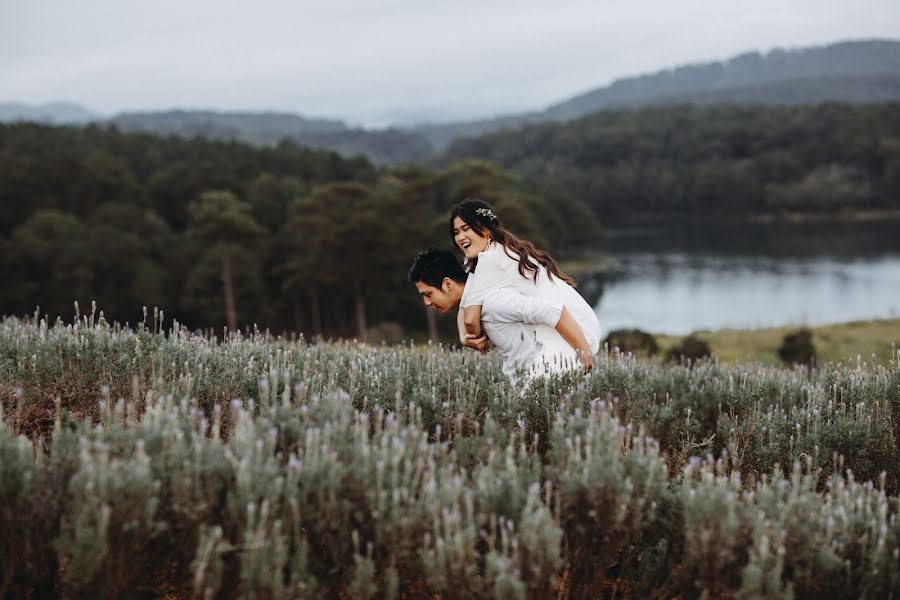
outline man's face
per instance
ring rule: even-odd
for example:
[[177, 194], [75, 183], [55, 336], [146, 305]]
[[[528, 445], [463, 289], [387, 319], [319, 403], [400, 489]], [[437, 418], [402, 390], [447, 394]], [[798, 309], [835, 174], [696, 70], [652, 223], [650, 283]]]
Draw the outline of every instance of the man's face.
[[461, 294], [457, 294], [453, 293], [453, 285], [446, 278], [439, 289], [420, 281], [416, 282], [416, 286], [423, 300], [425, 306], [433, 309], [443, 314], [457, 307], [459, 304]]

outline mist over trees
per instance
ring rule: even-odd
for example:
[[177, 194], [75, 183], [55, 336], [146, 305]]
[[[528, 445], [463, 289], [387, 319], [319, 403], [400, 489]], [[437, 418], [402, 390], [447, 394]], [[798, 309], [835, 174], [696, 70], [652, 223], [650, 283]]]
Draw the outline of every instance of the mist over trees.
[[[0, 125], [0, 265], [5, 281], [0, 288], [0, 314], [31, 314], [39, 304], [41, 316], [71, 318], [76, 300], [84, 310], [95, 299], [108, 321], [141, 321], [143, 306], [158, 306], [191, 328], [258, 326], [276, 331], [301, 331], [306, 334], [381, 339], [424, 334], [428, 323], [425, 309], [405, 275], [417, 251], [427, 246], [451, 247], [446, 219], [451, 205], [472, 194], [493, 203], [508, 227], [550, 249], [586, 246], [602, 239], [602, 228], [587, 207], [570, 199], [537, 195], [513, 175], [483, 161], [461, 161], [438, 171], [406, 165], [378, 171], [365, 158], [347, 159], [330, 152], [304, 149], [286, 141], [268, 149], [237, 143], [122, 133], [110, 128], [57, 128], [30, 124]], [[440, 324], [448, 334], [454, 328], [449, 318]]]

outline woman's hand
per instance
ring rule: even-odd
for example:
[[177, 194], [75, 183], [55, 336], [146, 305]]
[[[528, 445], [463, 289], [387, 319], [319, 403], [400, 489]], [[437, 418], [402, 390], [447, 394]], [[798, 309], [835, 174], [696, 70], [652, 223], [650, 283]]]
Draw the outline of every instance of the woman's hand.
[[462, 343], [467, 347], [477, 350], [482, 354], [486, 354], [491, 348], [490, 342], [486, 334], [482, 332], [480, 336], [476, 336], [475, 334], [466, 334]]
[[594, 365], [594, 356], [592, 352], [581, 350], [583, 351], [578, 351], [579, 357], [583, 364], [585, 372], [589, 372], [593, 369]]
[[563, 307], [560, 317], [556, 325], [556, 329], [565, 340], [576, 352], [584, 366], [585, 372], [590, 372], [594, 365], [594, 355], [588, 344], [581, 328], [566, 307]]

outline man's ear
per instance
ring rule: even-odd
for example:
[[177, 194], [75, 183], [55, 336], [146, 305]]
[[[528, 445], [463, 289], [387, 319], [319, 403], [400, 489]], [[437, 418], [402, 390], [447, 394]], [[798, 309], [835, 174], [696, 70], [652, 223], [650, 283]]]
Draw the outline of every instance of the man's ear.
[[453, 283], [452, 279], [448, 277], [446, 277], [442, 280], [441, 285], [442, 291], [445, 293], [449, 293], [452, 287], [452, 283]]

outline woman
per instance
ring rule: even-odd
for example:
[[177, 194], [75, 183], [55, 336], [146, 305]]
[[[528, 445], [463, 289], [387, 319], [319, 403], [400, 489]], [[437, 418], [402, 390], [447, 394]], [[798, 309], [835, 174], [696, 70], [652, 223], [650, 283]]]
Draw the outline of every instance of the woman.
[[[560, 318], [573, 318], [577, 324], [576, 335], [567, 334], [566, 329], [558, 328], [568, 346], [559, 343], [560, 337], [543, 335], [539, 341], [550, 351], [564, 358], [577, 356], [589, 370], [593, 365], [593, 357], [600, 345], [600, 324], [595, 313], [574, 288], [575, 282], [561, 271], [552, 257], [536, 248], [531, 242], [521, 239], [502, 227], [499, 219], [490, 205], [477, 199], [467, 199], [453, 209], [450, 218], [450, 231], [455, 247], [463, 254], [469, 274], [460, 304], [460, 338], [469, 347], [483, 348], [483, 342], [475, 342], [481, 335], [481, 305], [488, 294], [499, 289], [511, 289], [527, 296], [534, 296], [561, 303], [565, 309]], [[578, 328], [583, 336], [577, 335]]]

